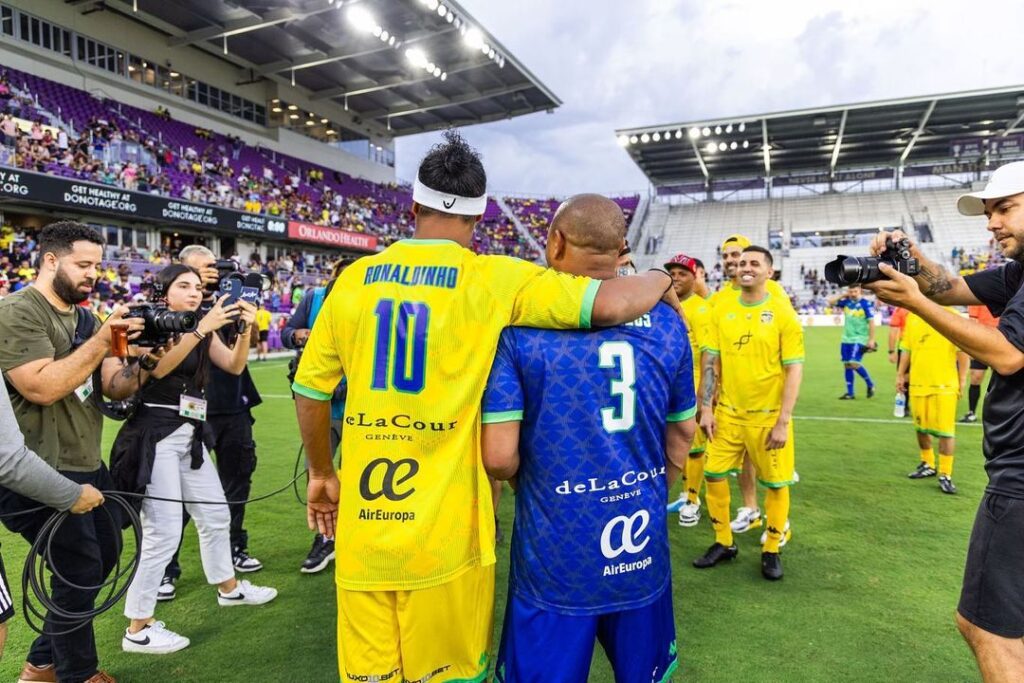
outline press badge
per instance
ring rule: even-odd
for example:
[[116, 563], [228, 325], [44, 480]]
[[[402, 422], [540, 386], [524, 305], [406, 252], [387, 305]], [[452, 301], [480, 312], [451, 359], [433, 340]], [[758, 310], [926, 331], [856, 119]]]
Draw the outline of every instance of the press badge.
[[80, 386], [75, 390], [75, 394], [83, 404], [87, 401], [94, 391], [93, 381], [93, 377], [89, 375], [89, 378]]
[[202, 421], [206, 421], [207, 415], [207, 400], [186, 395], [180, 395], [179, 414], [183, 417]]

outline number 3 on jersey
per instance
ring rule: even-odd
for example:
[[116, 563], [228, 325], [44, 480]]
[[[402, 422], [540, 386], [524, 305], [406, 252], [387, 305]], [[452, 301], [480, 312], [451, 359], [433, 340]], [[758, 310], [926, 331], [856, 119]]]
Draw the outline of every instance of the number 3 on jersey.
[[[429, 318], [429, 306], [422, 302], [397, 302], [391, 299], [383, 299], [378, 302], [375, 312], [377, 319], [373, 378], [371, 388], [375, 390], [386, 390], [390, 388], [403, 393], [418, 393], [424, 389], [426, 366], [426, 347]], [[391, 371], [389, 386], [389, 367]]]
[[599, 348], [599, 367], [604, 369], [619, 368], [619, 379], [611, 380], [610, 395], [619, 397], [620, 409], [613, 407], [602, 408], [601, 415], [603, 428], [610, 433], [630, 430], [634, 425], [636, 408], [635, 375], [635, 359], [632, 345], [623, 341], [610, 341], [602, 344]]

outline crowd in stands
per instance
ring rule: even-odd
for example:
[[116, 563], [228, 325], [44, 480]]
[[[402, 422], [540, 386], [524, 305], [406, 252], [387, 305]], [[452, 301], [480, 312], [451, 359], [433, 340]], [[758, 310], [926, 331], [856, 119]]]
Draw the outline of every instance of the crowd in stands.
[[955, 268], [961, 276], [968, 275], [978, 271], [999, 266], [1005, 264], [1005, 259], [994, 239], [991, 239], [986, 247], [967, 250], [962, 247], [954, 247], [951, 251], [951, 260]]
[[[509, 197], [503, 198], [506, 204], [520, 222], [529, 232], [539, 245], [545, 245], [550, 222], [561, 201], [555, 198], [544, 199]], [[628, 226], [633, 218], [640, 200], [639, 195], [613, 198], [623, 211]]]

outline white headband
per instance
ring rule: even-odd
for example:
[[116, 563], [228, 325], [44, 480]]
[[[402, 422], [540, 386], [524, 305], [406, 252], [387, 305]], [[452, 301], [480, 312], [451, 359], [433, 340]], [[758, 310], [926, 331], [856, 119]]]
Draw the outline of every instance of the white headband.
[[441, 212], [459, 215], [474, 216], [485, 214], [487, 205], [487, 198], [486, 193], [478, 197], [466, 197], [440, 192], [424, 185], [417, 176], [413, 189], [413, 201], [419, 204]]

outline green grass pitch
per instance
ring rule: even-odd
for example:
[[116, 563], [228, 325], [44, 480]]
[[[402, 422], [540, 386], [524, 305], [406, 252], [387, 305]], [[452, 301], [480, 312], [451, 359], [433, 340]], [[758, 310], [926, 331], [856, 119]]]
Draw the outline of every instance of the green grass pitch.
[[[858, 400], [840, 403], [837, 398], [844, 390], [837, 328], [807, 329], [807, 361], [795, 427], [797, 467], [802, 480], [792, 492], [793, 539], [783, 553], [786, 579], [773, 585], [760, 578], [758, 531], [737, 538], [741, 553], [736, 561], [712, 570], [696, 571], [689, 563], [714, 540], [706, 518], [693, 530], [669, 524], [674, 569], [673, 586], [681, 664], [675, 680], [739, 682], [932, 681], [978, 681], [971, 655], [953, 625], [969, 531], [985, 484], [980, 426], [959, 426], [954, 479], [961, 490], [958, 496], [941, 495], [935, 479], [912, 481], [905, 476], [917, 464], [917, 448], [910, 421], [892, 418], [894, 370], [883, 353], [869, 354], [865, 362], [880, 388], [878, 397], [865, 401], [863, 384], [858, 377]], [[159, 605], [156, 616], [193, 641], [190, 648], [167, 657], [122, 654], [119, 641], [126, 623], [118, 608], [98, 619], [96, 630], [102, 667], [122, 682], [168, 681], [241, 683], [252, 681], [337, 681], [332, 572], [307, 577], [297, 570], [311, 542], [303, 510], [290, 492], [250, 506], [246, 515], [252, 551], [267, 567], [247, 578], [280, 589], [278, 600], [261, 608], [219, 609], [214, 591], [203, 579], [193, 526], [187, 534], [177, 601]], [[251, 366], [266, 401], [255, 410], [259, 461], [252, 494], [269, 492], [291, 479], [299, 442], [282, 360]], [[19, 605], [0, 670], [0, 681], [15, 681], [32, 636], [20, 617], [20, 575], [27, 543], [0, 529], [4, 559]], [[502, 620], [508, 559], [507, 542], [499, 551], [495, 644]], [[599, 647], [590, 680], [612, 681], [610, 670]], [[513, 499], [506, 491], [500, 512], [504, 529], [511, 530]], [[115, 431], [111, 427], [104, 432], [107, 449]], [[733, 487], [733, 510], [740, 497]]]

